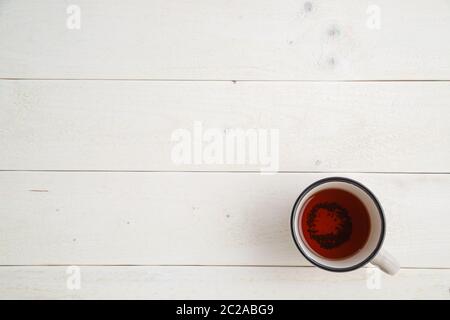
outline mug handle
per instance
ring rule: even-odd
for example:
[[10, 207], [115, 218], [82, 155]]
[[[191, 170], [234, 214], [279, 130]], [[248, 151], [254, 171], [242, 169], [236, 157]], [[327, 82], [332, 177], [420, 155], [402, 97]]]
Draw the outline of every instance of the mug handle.
[[380, 269], [384, 272], [390, 275], [394, 275], [398, 272], [400, 268], [399, 264], [395, 258], [389, 253], [385, 250], [381, 249], [377, 254], [371, 261], [371, 263], [378, 267]]

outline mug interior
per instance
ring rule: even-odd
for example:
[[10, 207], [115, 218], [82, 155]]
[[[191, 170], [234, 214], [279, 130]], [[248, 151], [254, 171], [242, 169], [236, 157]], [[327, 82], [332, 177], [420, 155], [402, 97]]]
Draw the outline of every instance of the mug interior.
[[[350, 179], [344, 178], [328, 178], [316, 182], [305, 190], [298, 198], [293, 210], [291, 222], [291, 227], [296, 245], [306, 258], [317, 266], [333, 271], [349, 271], [360, 267], [370, 261], [378, 251], [384, 238], [384, 216], [380, 205], [375, 197], [369, 190], [359, 183]], [[370, 223], [370, 231], [367, 242], [362, 249], [350, 256], [342, 259], [330, 259], [319, 255], [309, 247], [299, 227], [299, 222], [302, 217], [302, 209], [308, 199], [314, 194], [327, 189], [338, 189], [349, 192], [358, 198], [366, 208], [369, 215]]]

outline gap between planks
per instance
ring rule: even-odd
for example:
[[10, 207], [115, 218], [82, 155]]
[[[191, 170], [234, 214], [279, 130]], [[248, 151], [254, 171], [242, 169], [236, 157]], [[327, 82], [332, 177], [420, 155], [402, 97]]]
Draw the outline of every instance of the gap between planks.
[[[212, 174], [216, 173], [251, 174], [263, 174], [259, 171], [239, 171], [233, 170], [229, 171], [225, 170], [153, 170], [91, 170], [79, 169], [81, 170], [71, 169], [66, 170], [58, 169], [53, 170], [49, 169], [0, 169], [0, 172], [51, 172], [74, 173], [212, 173]], [[404, 171], [406, 172], [398, 171], [393, 172], [387, 171], [278, 171], [270, 174], [263, 173], [264, 175], [287, 174], [365, 174], [408, 175], [445, 175], [450, 174], [450, 172], [424, 172], [416, 171], [412, 172]]]
[[450, 82], [450, 79], [370, 79], [372, 80], [364, 79], [357, 80], [359, 79], [321, 80], [316, 79], [314, 80], [304, 80], [300, 79], [296, 80], [288, 79], [215, 79], [167, 79], [149, 78], [145, 79], [139, 78], [24, 78], [4, 77], [0, 77], [0, 80], [11, 81], [128, 81], [151, 82], [231, 82], [235, 83], [240, 82], [268, 82], [311, 83], [363, 83], [370, 82], [368, 83], [383, 82]]
[[[318, 268], [314, 266], [307, 266], [277, 265], [234, 265], [212, 264], [185, 264], [181, 265], [169, 264], [25, 264], [27, 265], [21, 264], [2, 264], [0, 268], [5, 267], [21, 267], [19, 268], [28, 267], [32, 268], [39, 267], [66, 267], [70, 266], [87, 267], [181, 267], [179, 268], [188, 267], [211, 268], [220, 268], [224, 267], [229, 268], [309, 268]], [[450, 270], [450, 268], [442, 267], [401, 267], [400, 270]], [[376, 268], [378, 267], [368, 265], [359, 269], [365, 269]]]

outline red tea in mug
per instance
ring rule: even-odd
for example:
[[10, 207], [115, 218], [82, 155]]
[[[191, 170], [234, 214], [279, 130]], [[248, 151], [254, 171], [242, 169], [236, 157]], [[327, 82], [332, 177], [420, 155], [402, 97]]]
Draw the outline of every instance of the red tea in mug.
[[368, 212], [366, 208], [359, 198], [349, 192], [338, 189], [325, 189], [315, 193], [308, 198], [301, 209], [301, 219], [299, 219], [299, 227], [308, 246], [319, 255], [328, 259], [341, 259], [346, 258], [356, 253], [363, 248], [367, 241], [370, 231], [370, 220]]

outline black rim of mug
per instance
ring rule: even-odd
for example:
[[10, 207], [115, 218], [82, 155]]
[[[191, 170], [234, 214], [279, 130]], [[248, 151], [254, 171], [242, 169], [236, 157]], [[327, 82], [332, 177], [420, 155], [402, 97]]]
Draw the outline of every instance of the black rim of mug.
[[[359, 182], [356, 181], [349, 178], [341, 177], [328, 177], [317, 181], [308, 186], [299, 196], [296, 201], [292, 210], [291, 217], [291, 233], [295, 244], [304, 257], [310, 262], [318, 267], [328, 271], [339, 272], [348, 272], [359, 268], [370, 262], [373, 259], [380, 249], [383, 243], [385, 236], [385, 219], [384, 212], [380, 203], [373, 193], [369, 189]], [[381, 228], [380, 237], [375, 248], [368, 257], [358, 264], [344, 268], [335, 268], [320, 263], [316, 261], [303, 251], [298, 242], [299, 241], [295, 234], [295, 229], [297, 228], [295, 218], [298, 206], [302, 199], [313, 189], [325, 183], [329, 183], [330, 182], [342, 182], [351, 184], [357, 187], [363, 191], [372, 199], [376, 206], [381, 219]]]

